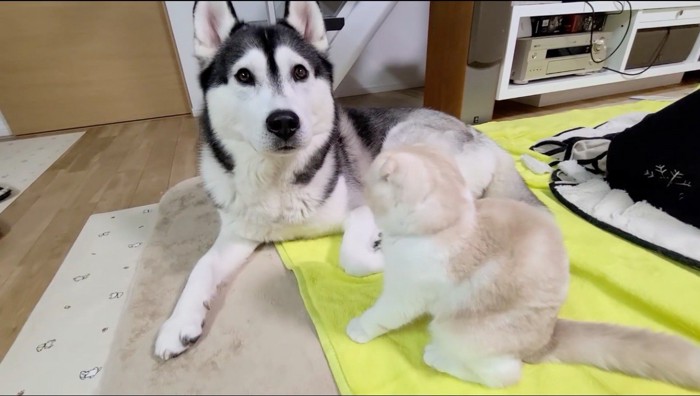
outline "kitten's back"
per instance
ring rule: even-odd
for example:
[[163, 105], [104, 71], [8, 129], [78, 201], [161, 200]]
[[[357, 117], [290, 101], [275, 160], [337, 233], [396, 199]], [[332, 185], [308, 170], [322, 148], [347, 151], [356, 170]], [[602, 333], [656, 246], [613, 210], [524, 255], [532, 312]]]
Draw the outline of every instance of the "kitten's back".
[[569, 272], [568, 256], [561, 232], [553, 216], [547, 212], [524, 202], [501, 198], [484, 198], [476, 201], [476, 208], [480, 237], [491, 242], [495, 250], [493, 254], [498, 256], [501, 264], [505, 267], [502, 274], [511, 278], [508, 283], [515, 285], [522, 292], [523, 303], [550, 305], [559, 304], [565, 297], [568, 286]]
[[563, 241], [559, 228], [551, 214], [540, 209], [519, 201], [502, 198], [483, 198], [476, 201], [477, 220], [484, 230], [511, 246], [523, 244], [527, 245], [543, 243], [542, 239], [547, 240], [549, 245], [561, 245]]

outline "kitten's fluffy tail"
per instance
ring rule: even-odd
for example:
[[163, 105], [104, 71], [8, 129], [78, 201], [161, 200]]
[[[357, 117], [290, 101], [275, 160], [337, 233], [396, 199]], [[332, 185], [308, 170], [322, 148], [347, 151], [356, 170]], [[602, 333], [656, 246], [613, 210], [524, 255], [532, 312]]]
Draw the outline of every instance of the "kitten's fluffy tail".
[[539, 362], [555, 362], [590, 365], [609, 371], [616, 371], [629, 375], [663, 381], [691, 389], [700, 390], [700, 347], [682, 338], [635, 328], [598, 323], [582, 322], [559, 319], [555, 327], [552, 342], [544, 355], [535, 360]]

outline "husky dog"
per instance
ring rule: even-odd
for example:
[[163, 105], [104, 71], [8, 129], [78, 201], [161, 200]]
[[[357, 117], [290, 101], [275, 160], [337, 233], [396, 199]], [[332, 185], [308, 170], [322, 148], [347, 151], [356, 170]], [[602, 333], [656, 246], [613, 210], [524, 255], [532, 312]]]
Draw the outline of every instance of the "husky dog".
[[428, 109], [343, 109], [335, 103], [333, 95], [333, 68], [327, 57], [328, 42], [322, 14], [315, 1], [287, 2], [283, 19], [271, 26], [252, 25], [239, 20], [230, 2], [200, 2], [194, 5], [194, 50], [201, 67], [200, 84], [206, 101], [200, 127], [204, 142], [200, 157], [200, 172], [206, 188], [220, 215], [221, 227], [213, 246], [195, 265], [169, 319], [161, 327], [155, 343], [155, 354], [162, 359], [169, 359], [183, 352], [200, 337], [208, 306], [219, 286], [239, 269], [261, 243], [316, 237], [344, 232], [340, 253], [341, 266], [350, 275], [361, 276], [382, 271], [382, 255], [375, 248], [379, 234], [371, 213], [363, 202], [362, 179], [372, 160], [384, 149], [411, 142], [427, 142], [454, 157], [475, 195], [508, 197], [543, 207], [518, 174], [510, 155], [486, 137], [454, 117]]
[[383, 151], [372, 164], [365, 181], [366, 200], [382, 233], [382, 254], [387, 258], [382, 292], [372, 307], [348, 323], [346, 333], [355, 342], [364, 343], [402, 326], [427, 313], [433, 317], [429, 325], [431, 340], [424, 350], [424, 362], [435, 369], [466, 381], [479, 383], [488, 387], [506, 387], [519, 383], [523, 362], [557, 362], [586, 364], [631, 375], [657, 379], [700, 391], [700, 348], [680, 337], [625, 326], [558, 319], [559, 310], [566, 298], [569, 281], [569, 262], [562, 235], [553, 216], [524, 203], [509, 199], [487, 197], [475, 201], [452, 158], [422, 145], [410, 145], [399, 149]]

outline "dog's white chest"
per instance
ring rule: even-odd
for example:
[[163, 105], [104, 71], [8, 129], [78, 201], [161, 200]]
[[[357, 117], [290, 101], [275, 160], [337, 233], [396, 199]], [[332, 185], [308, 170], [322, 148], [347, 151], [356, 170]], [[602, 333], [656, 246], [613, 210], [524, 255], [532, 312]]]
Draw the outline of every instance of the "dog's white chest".
[[231, 207], [229, 220], [240, 235], [253, 239], [268, 241], [288, 240], [302, 238], [310, 238], [340, 232], [347, 213], [347, 195], [344, 189], [344, 184], [340, 184], [335, 192], [322, 204], [314, 197], [303, 191], [267, 191], [259, 195], [257, 199], [251, 197], [234, 201]]
[[345, 218], [348, 212], [348, 195], [344, 180], [341, 176], [334, 191], [323, 201], [323, 194], [314, 185], [298, 186], [288, 183], [276, 183], [262, 182], [249, 172], [242, 165], [237, 171], [237, 175], [221, 173], [218, 166], [209, 166], [204, 159], [202, 165], [202, 175], [214, 199], [223, 206], [220, 210], [225, 227], [231, 228], [234, 232], [242, 237], [262, 242], [314, 237], [340, 232]]
[[313, 214], [318, 204], [310, 195], [298, 190], [291, 189], [259, 188], [252, 188], [248, 185], [247, 190], [241, 189], [232, 202], [229, 211], [247, 224], [253, 224], [259, 227], [283, 225], [297, 225], [306, 222]]

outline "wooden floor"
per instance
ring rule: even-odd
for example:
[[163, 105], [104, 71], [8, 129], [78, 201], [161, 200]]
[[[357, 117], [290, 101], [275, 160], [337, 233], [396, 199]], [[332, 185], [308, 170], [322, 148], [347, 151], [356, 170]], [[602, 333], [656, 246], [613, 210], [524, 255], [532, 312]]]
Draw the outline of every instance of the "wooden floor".
[[155, 203], [169, 187], [196, 174], [196, 148], [198, 136], [193, 117], [175, 117], [91, 128], [61, 157], [8, 207], [0, 215], [0, 223], [5, 235], [0, 240], [0, 358], [4, 356], [59, 267], [91, 214]]
[[[181, 181], [197, 174], [196, 164], [198, 139], [196, 123], [190, 115], [89, 128], [85, 134], [56, 162], [9, 206], [0, 216], [0, 359], [4, 357], [29, 315], [53, 277], [89, 217], [97, 213], [156, 203], [167, 189]], [[508, 119], [545, 114], [572, 108], [592, 107], [625, 101], [631, 94], [537, 109], [529, 106], [506, 102], [497, 104], [493, 119]], [[375, 94], [339, 99], [343, 105], [378, 106], [407, 106], [416, 107], [422, 105], [422, 89]], [[687, 93], [698, 84], [696, 80], [684, 84], [645, 92], [656, 94], [674, 94]]]

